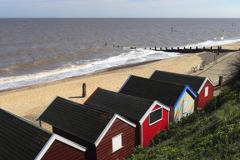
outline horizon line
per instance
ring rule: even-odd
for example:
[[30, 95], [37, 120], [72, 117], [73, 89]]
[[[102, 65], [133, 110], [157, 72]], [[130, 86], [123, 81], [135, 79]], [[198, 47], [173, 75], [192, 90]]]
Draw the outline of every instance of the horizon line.
[[64, 18], [68, 19], [73, 18], [71, 19], [77, 18], [75, 19], [80, 18], [78, 19], [82, 18], [86, 18], [99, 19], [103, 18], [108, 19], [145, 19], [143, 18], [148, 19], [168, 19], [166, 18], [173, 19], [240, 19], [240, 17], [0, 17], [0, 19], [24, 19], [24, 18], [28, 19], [32, 18], [41, 19], [46, 18], [47, 20], [47, 18], [51, 19], [56, 18], [57, 20], [57, 18], [61, 19], [61, 18], [63, 19]]

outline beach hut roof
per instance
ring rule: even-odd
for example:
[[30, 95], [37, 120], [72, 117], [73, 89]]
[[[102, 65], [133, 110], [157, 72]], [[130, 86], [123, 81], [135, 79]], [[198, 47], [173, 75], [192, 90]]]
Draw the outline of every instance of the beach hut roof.
[[0, 159], [35, 159], [35, 158], [39, 153], [52, 135], [53, 134], [33, 124], [27, 120], [7, 111], [0, 108]]
[[121, 89], [119, 92], [121, 93], [130, 95], [149, 99], [153, 100], [157, 100], [162, 103], [169, 106], [174, 106], [179, 99], [180, 95], [182, 94], [184, 90], [188, 91], [193, 97], [196, 97], [196, 94], [192, 91], [188, 85], [179, 84], [175, 83], [171, 83], [160, 81], [152, 80], [136, 76], [131, 75], [130, 77], [125, 84]]
[[194, 90], [194, 92], [198, 93], [200, 92], [202, 87], [206, 80], [209, 80], [210, 83], [214, 86], [214, 85], [208, 77], [202, 77], [190, 75], [180, 74], [176, 73], [168, 72], [163, 71], [155, 70], [151, 76], [150, 75], [150, 79], [154, 80], [158, 80], [167, 82], [183, 84], [188, 85]]
[[[105, 111], [92, 108], [88, 106], [73, 102], [66, 99], [60, 97], [56, 97], [50, 105], [41, 113], [37, 119], [41, 120], [53, 126], [61, 129], [76, 136], [86, 140], [92, 143], [93, 143], [97, 144], [100, 136], [103, 131], [112, 119], [112, 118], [116, 117], [114, 111], [113, 113]], [[118, 117], [124, 118], [118, 115]]]
[[108, 111], [117, 113], [123, 116], [131, 121], [135, 123], [139, 123], [139, 122], [143, 116], [154, 102], [153, 100], [150, 100], [137, 97], [131, 96], [124, 94], [114, 92], [98, 88], [92, 95], [85, 103], [85, 104], [89, 106], [93, 106], [95, 108], [106, 110]]

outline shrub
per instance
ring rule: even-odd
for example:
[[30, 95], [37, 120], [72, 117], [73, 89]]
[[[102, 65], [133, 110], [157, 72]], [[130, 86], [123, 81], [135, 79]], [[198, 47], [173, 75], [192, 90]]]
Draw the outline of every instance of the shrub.
[[204, 109], [200, 110], [182, 118], [179, 122], [170, 122], [168, 126], [168, 131], [164, 130], [158, 132], [156, 136], [152, 139], [149, 147], [143, 148], [140, 146], [135, 147], [133, 150], [133, 155], [128, 158], [135, 159], [212, 159], [213, 157], [216, 159], [240, 159], [240, 142], [240, 113], [239, 106], [240, 98], [239, 94], [240, 90], [240, 82], [236, 82], [234, 86], [229, 89], [224, 89], [221, 94], [208, 101]]
[[235, 84], [236, 81], [240, 81], [240, 62], [239, 64], [240, 60], [240, 57], [237, 57], [236, 60], [231, 63], [232, 71], [233, 72], [232, 76], [230, 80], [230, 84]]
[[223, 89], [221, 93], [217, 96], [215, 98], [215, 96], [210, 100], [208, 100], [206, 105], [205, 106], [203, 110], [204, 110], [208, 113], [212, 111], [217, 109], [225, 103], [230, 100], [237, 100], [235, 101], [240, 102], [240, 81], [237, 81], [231, 88], [227, 88]]
[[133, 153], [133, 154], [137, 154], [141, 152], [143, 149], [144, 148], [140, 145], [137, 146], [132, 149]]

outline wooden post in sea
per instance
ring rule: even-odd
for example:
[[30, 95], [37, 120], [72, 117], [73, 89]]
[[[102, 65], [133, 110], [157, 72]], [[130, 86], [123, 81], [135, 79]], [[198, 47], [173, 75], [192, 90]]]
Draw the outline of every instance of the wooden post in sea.
[[167, 51], [167, 46], [166, 49]]
[[171, 50], [173, 50], [173, 47], [171, 47]]
[[157, 48], [155, 45], [155, 50], [156, 52]]
[[86, 95], [86, 85], [87, 84], [83, 83], [82, 88], [83, 93], [82, 91], [82, 97], [84, 98]]
[[160, 47], [160, 50], [162, 50], [162, 47]]
[[220, 51], [222, 47], [220, 46], [218, 46], [218, 50]]

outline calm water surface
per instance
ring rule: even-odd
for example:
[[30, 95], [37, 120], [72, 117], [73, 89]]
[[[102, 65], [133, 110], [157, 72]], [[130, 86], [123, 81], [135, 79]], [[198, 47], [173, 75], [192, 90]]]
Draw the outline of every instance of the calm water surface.
[[[147, 61], [167, 58], [181, 55], [176, 53], [168, 53], [160, 51], [151, 51], [148, 47], [181, 47], [186, 46], [186, 47], [219, 45], [234, 42], [240, 41], [240, 19], [87, 19], [80, 19], [0, 19], [0, 90], [9, 89], [39, 83], [57, 80], [69, 77], [86, 74], [117, 66], [125, 65]], [[130, 46], [136, 46], [137, 50], [130, 50]]]

